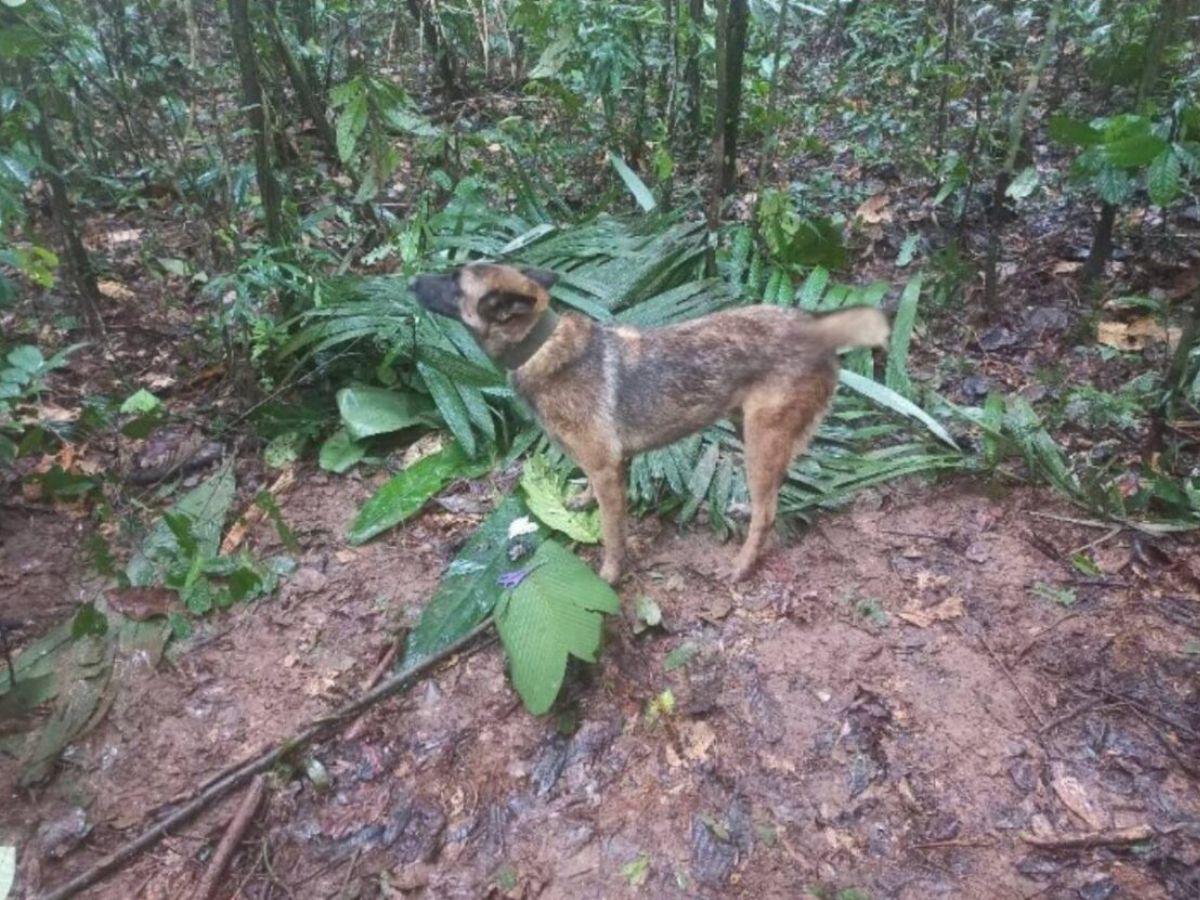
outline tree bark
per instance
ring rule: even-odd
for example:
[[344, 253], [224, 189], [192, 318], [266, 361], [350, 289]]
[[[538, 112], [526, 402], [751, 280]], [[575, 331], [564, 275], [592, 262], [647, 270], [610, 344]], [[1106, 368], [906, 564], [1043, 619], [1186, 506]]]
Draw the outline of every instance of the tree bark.
[[761, 182], [765, 173], [769, 156], [773, 156], [778, 143], [774, 126], [774, 118], [777, 102], [783, 39], [785, 32], [790, 0], [782, 0], [772, 47], [772, 67], [765, 118], [770, 131], [764, 143], [763, 151], [759, 159], [756, 175], [756, 182]]
[[1012, 181], [1024, 136], [1025, 118], [1042, 73], [1048, 64], [1056, 43], [1056, 37], [1063, 4], [1059, 4], [1052, 8], [1038, 56], [1008, 122], [1008, 146], [1002, 169], [997, 173], [991, 206], [988, 217], [989, 228], [985, 274], [984, 300], [986, 313], [989, 317], [994, 313], [998, 282], [997, 271], [1003, 224], [1003, 206], [1008, 187]]
[[746, 0], [719, 0], [718, 5], [717, 28], [717, 96], [712, 158], [713, 180], [709, 214], [710, 224], [715, 226], [722, 200], [730, 191], [734, 183], [736, 172], [738, 128], [740, 115], [741, 87], [748, 20], [748, 6]]
[[1090, 284], [1102, 275], [1112, 249], [1112, 237], [1117, 207], [1108, 203], [1103, 203], [1094, 233], [1092, 244], [1087, 258], [1080, 274], [1084, 284]]
[[946, 5], [945, 16], [945, 31], [942, 58], [942, 74], [936, 118], [934, 148], [934, 160], [940, 160], [942, 154], [943, 144], [947, 121], [947, 110], [949, 97], [950, 75], [948, 69], [953, 56], [953, 52], [957, 14], [957, 0], [945, 0]]
[[281, 190], [273, 172], [270, 148], [271, 141], [264, 104], [247, 4], [247, 0], [228, 0], [231, 34], [240, 74], [242, 101], [253, 138], [257, 181], [263, 206], [268, 242], [274, 245], [282, 245], [284, 241]]
[[[78, 230], [66, 183], [47, 118], [49, 106], [46, 101], [42, 88], [29, 92], [37, 97], [37, 117], [33, 129], [44, 167], [43, 173], [49, 186], [52, 216], [62, 239], [67, 267], [77, 295], [77, 310], [89, 333], [98, 337], [104, 334], [104, 324], [100, 313], [101, 299], [95, 275]], [[33, 88], [31, 80], [26, 79], [27, 87]]]
[[1141, 107], [1144, 102], [1150, 98], [1157, 83], [1163, 51], [1172, 38], [1180, 6], [1179, 0], [1162, 0], [1157, 17], [1149, 35], [1145, 50], [1145, 58], [1138, 88], [1136, 106]]
[[273, 0], [267, 4], [267, 20], [274, 47], [305, 113], [312, 121], [327, 155], [333, 160], [337, 160], [336, 136], [328, 118], [326, 106], [315, 85], [310, 79], [308, 72], [292, 52], [280, 25]]
[[424, 38], [435, 58], [444, 95], [447, 100], [456, 101], [462, 99], [463, 93], [458, 74], [457, 61], [452, 49], [443, 39], [433, 18], [435, 14], [429, 5], [429, 0], [406, 0], [406, 4], [412, 16], [422, 29]]
[[699, 62], [700, 49], [699, 32], [704, 20], [704, 0], [688, 0], [688, 32], [686, 36], [686, 62], [684, 70], [684, 78], [687, 94], [686, 118], [689, 126], [692, 142], [692, 149], [696, 150], [700, 146], [702, 130], [702, 86]]

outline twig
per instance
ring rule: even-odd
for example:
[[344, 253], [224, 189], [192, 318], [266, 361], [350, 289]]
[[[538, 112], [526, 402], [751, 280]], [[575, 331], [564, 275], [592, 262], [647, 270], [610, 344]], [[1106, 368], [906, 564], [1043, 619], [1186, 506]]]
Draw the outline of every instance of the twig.
[[1180, 826], [1176, 825], [1157, 831], [1149, 825], [1139, 825], [1121, 829], [1067, 834], [1036, 835], [1023, 831], [1019, 836], [1025, 842], [1033, 846], [1045, 849], [1087, 849], [1097, 847], [1140, 843], [1158, 836], [1168, 835], [1178, 830]]
[[1090, 701], [1079, 706], [1048, 722], [1040, 728], [1038, 732], [1039, 736], [1043, 735], [1068, 722], [1082, 714], [1093, 711], [1101, 705], [1099, 701]]
[[[982, 634], [976, 636], [994, 664], [1000, 668], [1037, 723], [1040, 729], [1046, 725], [1034, 706], [1009, 669], [995, 652]], [[965, 638], [966, 634], [958, 627], [959, 634]]]
[[1083, 519], [1038, 511], [1034, 510], [1030, 510], [1027, 514], [1036, 517], [1088, 527], [1102, 529], [1107, 529], [1111, 527], [1111, 523], [1095, 520]]
[[1075, 549], [1067, 552], [1068, 557], [1072, 557], [1076, 555], [1087, 551], [1118, 536], [1124, 529], [1124, 525], [1117, 525], [1100, 537], [1086, 543]]
[[1051, 631], [1067, 621], [1081, 616], [1083, 613], [1075, 612], [1063, 616], [1050, 625], [1036, 632], [1022, 647], [1015, 656], [1016, 660], [1019, 661], [1026, 655], [1039, 640]]
[[911, 846], [915, 849], [930, 849], [964, 847], [976, 847], [993, 846], [994, 840], [976, 839], [950, 839], [948, 840], [918, 843]]
[[[360, 688], [362, 692], [370, 691], [379, 681], [387, 670], [393, 663], [403, 643], [403, 635], [399, 635], [388, 646], [374, 669], [363, 682]], [[345, 741], [353, 741], [358, 739], [367, 720], [364, 716], [359, 716], [345, 733], [344, 737]]]
[[360, 713], [367, 708], [396, 692], [466, 647], [493, 625], [490, 616], [472, 631], [443, 649], [396, 673], [372, 690], [329, 714], [311, 721], [287, 739], [248, 761], [231, 766], [219, 774], [196, 797], [138, 836], [101, 860], [88, 870], [44, 895], [42, 900], [64, 900], [95, 884], [121, 864], [157, 842], [175, 828], [189, 821], [214, 802], [255, 776], [268, 770], [286, 756]]
[[258, 774], [251, 782], [242, 801], [228, 826], [194, 895], [194, 900], [210, 900], [214, 896], [238, 846], [252, 822], [265, 795], [265, 778]]
[[339, 899], [346, 896], [346, 892], [358, 863], [362, 850], [362, 846], [359, 846], [351, 860], [341, 886], [337, 894]]

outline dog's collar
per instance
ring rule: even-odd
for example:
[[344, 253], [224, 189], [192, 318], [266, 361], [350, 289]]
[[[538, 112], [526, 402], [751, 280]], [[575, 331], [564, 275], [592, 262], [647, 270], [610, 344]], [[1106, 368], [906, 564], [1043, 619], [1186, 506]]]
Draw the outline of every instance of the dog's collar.
[[522, 340], [499, 355], [497, 361], [508, 370], [516, 370], [530, 360], [541, 348], [551, 336], [558, 325], [559, 317], [552, 311], [547, 309]]

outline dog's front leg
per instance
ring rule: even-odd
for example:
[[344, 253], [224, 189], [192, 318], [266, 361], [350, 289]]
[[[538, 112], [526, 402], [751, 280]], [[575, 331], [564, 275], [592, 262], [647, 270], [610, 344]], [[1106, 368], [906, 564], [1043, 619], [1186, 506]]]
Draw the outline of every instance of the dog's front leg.
[[594, 493], [598, 502], [601, 519], [604, 549], [604, 557], [600, 572], [601, 577], [610, 584], [615, 584], [620, 579], [625, 555], [625, 530], [626, 492], [622, 468], [619, 464], [586, 471], [590, 488]]

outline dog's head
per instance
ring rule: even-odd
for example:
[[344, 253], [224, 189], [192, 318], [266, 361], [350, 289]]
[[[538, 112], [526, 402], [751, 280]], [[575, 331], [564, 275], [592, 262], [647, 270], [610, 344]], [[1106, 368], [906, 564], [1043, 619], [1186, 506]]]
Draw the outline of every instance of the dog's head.
[[486, 352], [497, 359], [525, 338], [549, 306], [548, 288], [556, 281], [556, 275], [546, 270], [477, 262], [444, 275], [422, 275], [413, 280], [411, 288], [421, 305], [430, 311], [460, 320], [469, 329]]

